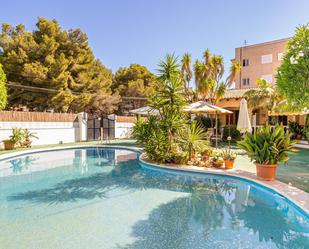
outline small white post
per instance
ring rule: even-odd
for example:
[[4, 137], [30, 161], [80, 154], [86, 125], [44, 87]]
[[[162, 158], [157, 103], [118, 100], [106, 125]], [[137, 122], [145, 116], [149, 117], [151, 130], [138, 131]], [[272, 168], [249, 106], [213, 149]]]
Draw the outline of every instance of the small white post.
[[87, 123], [88, 117], [87, 113], [83, 112], [79, 113], [78, 114], [79, 131], [79, 142], [83, 141], [87, 141]]

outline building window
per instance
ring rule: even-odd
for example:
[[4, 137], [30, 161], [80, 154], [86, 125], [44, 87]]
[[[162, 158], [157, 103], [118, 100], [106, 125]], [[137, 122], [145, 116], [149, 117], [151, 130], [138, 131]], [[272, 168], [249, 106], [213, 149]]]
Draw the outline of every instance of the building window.
[[288, 124], [288, 120], [287, 116], [269, 116], [269, 124], [272, 125], [281, 124], [285, 126], [289, 125]]
[[243, 78], [242, 83], [243, 81], [243, 85], [249, 85], [250, 83], [250, 79], [248, 78]]
[[282, 61], [283, 59], [283, 53], [278, 53], [277, 56], [278, 61]]
[[272, 54], [268, 54], [266, 55], [262, 55], [261, 58], [261, 63], [264, 64], [268, 63], [272, 63]]
[[243, 59], [242, 65], [243, 67], [248, 66], [249, 66], [249, 59]]
[[273, 78], [272, 74], [266, 74], [268, 75], [263, 75], [260, 77], [269, 83], [273, 83]]

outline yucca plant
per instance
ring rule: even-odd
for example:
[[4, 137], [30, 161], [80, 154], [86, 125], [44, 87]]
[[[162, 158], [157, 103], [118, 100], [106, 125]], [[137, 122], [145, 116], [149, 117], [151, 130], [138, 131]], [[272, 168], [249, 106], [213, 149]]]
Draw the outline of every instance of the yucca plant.
[[259, 164], [266, 165], [272, 165], [277, 164], [280, 162], [286, 163], [289, 159], [288, 152], [294, 151], [293, 146], [296, 142], [291, 139], [291, 133], [285, 133], [283, 126], [278, 124], [272, 129], [268, 123], [265, 127], [261, 127], [253, 134], [247, 134], [245, 138], [241, 141], [237, 143], [239, 147], [247, 152], [252, 161], [254, 161]]
[[22, 128], [13, 128], [12, 131], [12, 136], [11, 134], [10, 139], [14, 144], [18, 145], [21, 145], [24, 135], [24, 132]]
[[31, 147], [32, 141], [31, 139], [33, 138], [38, 139], [38, 138], [35, 134], [37, 133], [30, 132], [28, 129], [24, 129], [23, 132], [23, 138], [21, 144], [24, 147]]
[[187, 153], [187, 159], [189, 160], [194, 159], [194, 156], [196, 152], [201, 152], [205, 150], [205, 149], [208, 145], [208, 141], [204, 139], [206, 138], [206, 133], [203, 128], [203, 127], [199, 125], [196, 121], [191, 122], [193, 123], [187, 125], [178, 131], [179, 143], [184, 151]]

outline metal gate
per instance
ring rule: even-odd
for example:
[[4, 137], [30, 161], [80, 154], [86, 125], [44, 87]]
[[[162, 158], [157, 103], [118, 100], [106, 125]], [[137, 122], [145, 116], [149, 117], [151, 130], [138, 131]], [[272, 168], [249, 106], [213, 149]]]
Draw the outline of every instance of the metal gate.
[[88, 140], [110, 140], [115, 138], [115, 119], [113, 115], [108, 115], [110, 116], [100, 116], [102, 117], [89, 116], [87, 123], [87, 134]]

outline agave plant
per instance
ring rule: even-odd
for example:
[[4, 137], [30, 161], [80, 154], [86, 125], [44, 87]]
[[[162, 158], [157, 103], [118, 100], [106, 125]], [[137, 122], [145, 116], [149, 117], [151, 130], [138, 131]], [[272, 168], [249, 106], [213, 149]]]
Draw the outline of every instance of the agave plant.
[[261, 127], [253, 134], [247, 134], [243, 141], [238, 142], [238, 146], [246, 151], [251, 159], [252, 160], [259, 164], [268, 165], [277, 164], [280, 162], [286, 163], [289, 159], [288, 152], [294, 151], [293, 146], [296, 142], [291, 139], [291, 133], [285, 133], [283, 126], [278, 124], [272, 129], [268, 123], [265, 127]]

